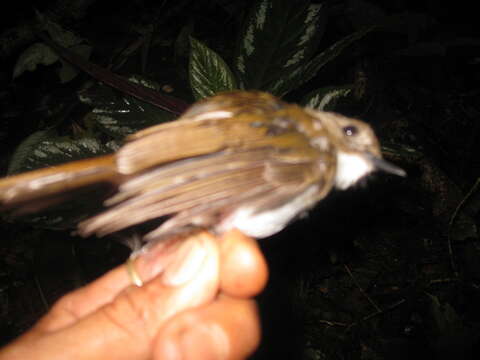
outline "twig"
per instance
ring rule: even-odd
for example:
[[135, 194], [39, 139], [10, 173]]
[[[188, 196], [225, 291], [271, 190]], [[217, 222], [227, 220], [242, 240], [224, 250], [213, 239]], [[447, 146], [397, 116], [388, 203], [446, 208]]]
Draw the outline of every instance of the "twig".
[[72, 51], [56, 43], [46, 35], [40, 32], [38, 35], [43, 41], [55, 51], [65, 60], [82, 70], [97, 80], [124, 93], [134, 97], [142, 101], [149, 103], [162, 109], [178, 115], [185, 111], [189, 105], [182, 100], [168, 96], [139, 84], [135, 84], [116, 74], [108, 70], [86, 60]]
[[407, 300], [403, 299], [402, 299], [391, 305], [384, 310], [380, 310], [364, 317], [362, 318], [360, 322], [354, 322], [349, 325], [345, 330], [345, 332], [347, 332], [353, 327], [357, 325], [361, 322], [364, 322], [371, 319], [372, 318], [384, 313], [388, 311], [390, 311], [404, 303]]
[[382, 311], [380, 307], [369, 297], [360, 285], [356, 280], [349, 268], [345, 263], [344, 267], [347, 272], [350, 276], [353, 281], [357, 287], [363, 295], [377, 311], [377, 312]]
[[315, 322], [317, 322], [323, 324], [325, 324], [331, 326], [337, 326], [344, 327], [348, 326], [348, 324], [340, 322], [324, 320], [319, 320]]
[[447, 278], [443, 279], [438, 279], [430, 280], [429, 284], [427, 285], [439, 284], [444, 283], [457, 282], [460, 280], [457, 278]]
[[450, 263], [455, 276], [459, 277], [458, 269], [457, 268], [453, 253], [453, 248], [452, 244], [451, 231], [454, 222], [458, 215], [458, 214], [463, 207], [467, 201], [480, 185], [480, 178], [478, 178], [473, 186], [466, 195], [460, 202], [455, 209], [449, 221], [448, 226], [448, 250], [450, 257]]
[[49, 309], [49, 305], [47, 301], [41, 286], [37, 275], [34, 275], [34, 279], [37, 290], [39, 292], [40, 298], [44, 306], [46, 313]]

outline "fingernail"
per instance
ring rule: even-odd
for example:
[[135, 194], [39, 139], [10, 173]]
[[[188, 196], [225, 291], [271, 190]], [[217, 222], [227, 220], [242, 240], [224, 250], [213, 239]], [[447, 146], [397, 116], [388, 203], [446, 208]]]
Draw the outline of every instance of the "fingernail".
[[169, 263], [162, 277], [163, 283], [168, 286], [179, 286], [184, 284], [191, 280], [196, 275], [206, 258], [207, 252], [198, 239], [186, 240], [180, 247], [171, 263]]

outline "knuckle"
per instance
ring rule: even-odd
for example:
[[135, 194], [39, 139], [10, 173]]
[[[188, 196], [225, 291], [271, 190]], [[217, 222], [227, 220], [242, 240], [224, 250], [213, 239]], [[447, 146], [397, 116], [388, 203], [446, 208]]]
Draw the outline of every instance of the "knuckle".
[[134, 296], [133, 291], [126, 290], [122, 295], [117, 297], [114, 301], [101, 309], [104, 314], [110, 322], [122, 332], [129, 336], [137, 338], [145, 338], [148, 334], [148, 307], [143, 304], [138, 298]]

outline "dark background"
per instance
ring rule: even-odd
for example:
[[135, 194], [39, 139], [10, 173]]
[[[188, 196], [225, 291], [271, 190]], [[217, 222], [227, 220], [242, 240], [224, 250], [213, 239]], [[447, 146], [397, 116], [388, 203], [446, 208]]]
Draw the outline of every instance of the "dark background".
[[[480, 350], [480, 322], [478, 306], [480, 298], [480, 245], [477, 231], [480, 211], [478, 142], [480, 133], [479, 84], [480, 41], [477, 12], [463, 1], [441, 5], [436, 1], [398, 1], [370, 1], [389, 15], [404, 15], [408, 20], [402, 30], [375, 32], [355, 44], [322, 70], [305, 88], [287, 96], [287, 101], [297, 101], [308, 91], [318, 86], [354, 83], [364, 92], [356, 103], [337, 110], [367, 120], [375, 127], [382, 143], [392, 144], [395, 150], [385, 155], [389, 160], [405, 168], [410, 175], [403, 180], [379, 173], [351, 191], [333, 194], [319, 204], [314, 211], [279, 234], [262, 242], [271, 270], [271, 278], [266, 290], [259, 298], [264, 329], [262, 345], [254, 358], [307, 359], [334, 359], [475, 358]], [[92, 61], [105, 67], [114, 52], [135, 40], [140, 27], [155, 23], [156, 44], [151, 47], [145, 75], [173, 89], [172, 95], [193, 102], [188, 83], [186, 54], [175, 52], [174, 44], [183, 26], [194, 24], [194, 37], [207, 42], [229, 62], [242, 18], [253, 1], [136, 1], [111, 3], [106, 1], [16, 1], [0, 13], [0, 84], [0, 169], [5, 173], [12, 154], [21, 141], [34, 132], [51, 126], [45, 116], [51, 102], [72, 100], [78, 87], [89, 78], [84, 75], [62, 86], [47, 66], [12, 80], [12, 69], [20, 53], [36, 39], [27, 26], [34, 21], [34, 9], [55, 14], [62, 25], [87, 39], [93, 46]], [[32, 226], [28, 222], [5, 220], [0, 223], [0, 342], [5, 344], [30, 327], [63, 294], [94, 279], [126, 258], [129, 250], [111, 239], [81, 239], [70, 235], [70, 230], [57, 231]], [[369, 20], [368, 13], [352, 13], [352, 1], [328, 1], [331, 14], [320, 49], [351, 33], [358, 24]], [[75, 112], [58, 126], [61, 132], [70, 133], [84, 126]], [[140, 72], [140, 55], [134, 54], [117, 73], [124, 74]]]

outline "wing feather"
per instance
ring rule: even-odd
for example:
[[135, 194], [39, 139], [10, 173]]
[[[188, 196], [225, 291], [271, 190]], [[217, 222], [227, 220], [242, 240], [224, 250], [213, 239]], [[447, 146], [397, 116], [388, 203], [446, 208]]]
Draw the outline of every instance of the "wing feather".
[[252, 149], [264, 147], [275, 147], [277, 151], [277, 156], [289, 161], [303, 161], [318, 155], [316, 149], [310, 145], [310, 141], [298, 127], [296, 122], [292, 120], [292, 113], [297, 118], [302, 116], [311, 119], [309, 115], [295, 106], [284, 103], [268, 94], [239, 92], [233, 96], [220, 96], [196, 104], [181, 117], [175, 121], [158, 125], [139, 132], [129, 137], [129, 141], [116, 153], [116, 162], [119, 173], [127, 175], [137, 173], [155, 166], [193, 157], [210, 154], [230, 149], [240, 151], [244, 149]]
[[207, 203], [211, 204], [216, 201], [227, 198], [233, 198], [239, 193], [257, 188], [265, 183], [262, 174], [263, 169], [259, 168], [237, 170], [222, 177], [216, 176], [199, 180], [164, 191], [153, 189], [119, 204], [100, 214], [79, 224], [80, 234], [88, 235], [94, 232], [101, 236], [145, 221], [176, 213]]
[[239, 204], [247, 199], [265, 196], [282, 187], [302, 188], [315, 181], [315, 175], [311, 170], [316, 168], [309, 162], [293, 164], [277, 160], [272, 149], [264, 148], [236, 153], [222, 152], [195, 159], [180, 161], [149, 171], [144, 175], [133, 179], [120, 186], [118, 194], [106, 202], [112, 206], [104, 212], [79, 224], [79, 232], [83, 235], [95, 234], [102, 236], [152, 219], [179, 214], [210, 214], [220, 211], [222, 207]]

